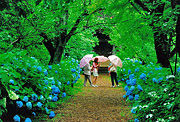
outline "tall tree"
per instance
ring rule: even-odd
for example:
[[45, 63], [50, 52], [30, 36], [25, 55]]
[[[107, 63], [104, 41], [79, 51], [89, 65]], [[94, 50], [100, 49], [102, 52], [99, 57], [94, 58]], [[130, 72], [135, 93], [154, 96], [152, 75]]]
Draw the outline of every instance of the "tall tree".
[[[103, 11], [107, 8], [104, 5], [104, 1], [98, 0], [70, 0], [33, 0], [19, 1], [15, 3], [11, 0], [9, 0], [10, 8], [3, 11], [2, 14], [5, 19], [7, 15], [14, 18], [13, 23], [15, 20], [17, 24], [9, 26], [14, 29], [11, 31], [16, 31], [17, 35], [12, 35], [15, 39], [10, 43], [14, 45], [20, 44], [18, 45], [24, 44], [26, 48], [28, 45], [35, 44], [44, 44], [48, 51], [51, 57], [49, 64], [58, 63], [60, 62], [65, 46], [71, 38], [74, 35], [90, 28], [96, 29], [106, 27], [107, 21], [110, 20], [109, 16], [105, 16]], [[21, 10], [22, 10], [21, 14], [17, 14]], [[18, 27], [12, 27], [16, 25]], [[96, 31], [92, 31], [92, 35], [93, 33]], [[23, 43], [23, 41], [26, 42], [27, 43]]]

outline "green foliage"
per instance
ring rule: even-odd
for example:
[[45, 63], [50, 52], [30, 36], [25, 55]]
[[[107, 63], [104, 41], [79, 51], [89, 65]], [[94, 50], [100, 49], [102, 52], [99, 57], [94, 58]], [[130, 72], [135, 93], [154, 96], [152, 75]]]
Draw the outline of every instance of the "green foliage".
[[[0, 99], [0, 109], [1, 111], [0, 116], [5, 115], [6, 111], [13, 114], [20, 114], [25, 117], [30, 116], [32, 112], [43, 112], [50, 113], [44, 108], [52, 108], [55, 106], [55, 102], [59, 100], [62, 101], [67, 96], [71, 95], [71, 90], [73, 90], [73, 86], [77, 81], [80, 76], [79, 74], [81, 70], [78, 65], [78, 61], [74, 59], [67, 58], [60, 63], [62, 64], [50, 65], [42, 65], [39, 60], [32, 57], [27, 56], [27, 52], [23, 51], [15, 50], [14, 52], [10, 52], [1, 54], [0, 65], [1, 63], [0, 76], [0, 82], [1, 80], [0, 86], [1, 90]], [[32, 108], [28, 108], [26, 104], [27, 102], [23, 100], [25, 96], [28, 97], [28, 101], [32, 103]], [[18, 107], [16, 102], [20, 101], [24, 102], [23, 103], [22, 107]], [[42, 103], [42, 107], [38, 107], [38, 102]], [[22, 111], [26, 111], [26, 115], [22, 114]], [[9, 106], [13, 106], [13, 108], [11, 107], [9, 111]]]
[[89, 54], [95, 54], [95, 52], [93, 52], [93, 47], [95, 47], [98, 43], [99, 42], [97, 38], [98, 37], [93, 37], [93, 34], [91, 34], [95, 31], [90, 31], [88, 30], [84, 32], [76, 35], [75, 37], [74, 35], [66, 45], [65, 54], [68, 54], [69, 56], [78, 60], [80, 60], [84, 55]]
[[[179, 110], [180, 110], [179, 106], [178, 106], [180, 102], [179, 99], [179, 86], [180, 84], [178, 83], [179, 79], [179, 74], [175, 77], [168, 74], [171, 74], [169, 70], [161, 67], [157, 64], [153, 64], [152, 62], [146, 65], [142, 65], [142, 62], [134, 59], [129, 59], [129, 58], [123, 61], [123, 69], [118, 69], [118, 75], [120, 82], [126, 82], [125, 90], [127, 91], [125, 97], [132, 105], [133, 106], [131, 110], [132, 113], [135, 113], [135, 117], [140, 121], [169, 121], [167, 122], [179, 121]], [[142, 91], [139, 90], [139, 84], [142, 88]], [[133, 97], [133, 100], [130, 100], [130, 96]], [[180, 69], [179, 67], [177, 71], [179, 73]], [[137, 99], [136, 95], [139, 95], [139, 98]], [[131, 91], [132, 93], [129, 92]]]
[[[99, 0], [87, 1], [82, 2], [78, 0], [73, 1], [69, 1], [61, 0], [63, 1], [53, 0], [41, 0], [37, 1], [33, 0], [21, 1], [17, 1], [17, 3], [11, 0], [6, 3], [8, 7], [3, 9], [0, 13], [1, 17], [0, 23], [1, 25], [0, 30], [0, 44], [1, 42], [0, 49], [4, 52], [18, 47], [22, 49], [26, 49], [30, 54], [34, 55], [36, 53], [33, 50], [35, 46], [44, 50], [41, 52], [46, 52], [44, 47], [38, 45], [44, 44], [47, 49], [49, 53], [45, 53], [46, 58], [40, 58], [43, 60], [47, 60], [50, 57], [56, 59], [56, 53], [60, 55], [59, 61], [61, 59], [61, 55], [66, 44], [71, 38], [75, 38], [76, 41], [80, 41], [85, 40], [79, 36], [86, 34], [82, 31], [89, 33], [86, 35], [89, 40], [85, 39], [87, 41], [91, 40], [93, 39], [96, 43], [97, 39], [93, 37], [93, 32], [100, 28], [108, 28], [111, 23], [109, 16], [104, 16], [106, 15], [102, 13], [108, 8], [110, 3], [105, 6], [104, 2]], [[60, 51], [56, 52], [59, 47], [64, 48]], [[84, 47], [83, 43], [77, 42], [82, 47]], [[76, 36], [77, 32], [79, 35]], [[32, 46], [29, 48], [30, 45], [34, 45]], [[47, 55], [51, 55], [49, 57]]]

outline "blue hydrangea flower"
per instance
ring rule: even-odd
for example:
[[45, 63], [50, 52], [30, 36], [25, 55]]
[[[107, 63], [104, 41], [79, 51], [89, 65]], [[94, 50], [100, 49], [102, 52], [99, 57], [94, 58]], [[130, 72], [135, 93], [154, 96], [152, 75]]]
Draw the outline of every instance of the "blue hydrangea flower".
[[136, 110], [132, 108], [131, 111], [131, 113], [135, 114], [136, 112]]
[[26, 118], [25, 121], [26, 122], [32, 122], [30, 118]]
[[43, 104], [40, 102], [38, 102], [37, 105], [37, 107], [41, 108]]
[[42, 70], [41, 66], [38, 66], [37, 68], [38, 72], [41, 72]]
[[76, 77], [76, 74], [75, 73], [71, 74], [74, 76], [72, 77]]
[[49, 96], [50, 101], [53, 97], [52, 95], [49, 95]]
[[137, 68], [136, 67], [135, 72], [138, 72], [139, 70], [139, 68]]
[[77, 80], [76, 78], [73, 82], [74, 85], [77, 81]]
[[129, 69], [128, 72], [129, 75], [131, 73], [131, 69]]
[[39, 99], [42, 101], [44, 98], [44, 96], [42, 95], [40, 95]]
[[66, 97], [66, 93], [64, 91], [62, 94], [62, 98]]
[[138, 122], [140, 121], [136, 118], [135, 117], [134, 122]]
[[67, 81], [67, 85], [71, 84], [70, 83], [70, 81]]
[[133, 79], [135, 75], [134, 74], [130, 74], [132, 75], [129, 75], [129, 79]]
[[36, 116], [36, 113], [34, 112], [32, 112], [32, 115]]
[[135, 63], [138, 63], [138, 60], [135, 60]]
[[138, 100], [139, 99], [139, 95], [137, 95], [139, 94], [135, 95], [135, 100]]
[[80, 74], [79, 73], [77, 78], [80, 78]]
[[126, 93], [127, 96], [131, 95], [132, 93], [131, 89], [130, 91], [129, 89]]
[[137, 87], [139, 91], [143, 91], [142, 87], [139, 85]]
[[44, 72], [45, 77], [46, 76], [48, 75], [48, 71], [46, 69]]
[[16, 114], [13, 118], [14, 121], [16, 122], [20, 122], [20, 117], [17, 115]]
[[156, 83], [158, 83], [157, 79], [155, 78], [153, 78], [152, 81]]
[[54, 85], [50, 88], [52, 89], [52, 93], [55, 94], [59, 94], [60, 93], [60, 89], [56, 86]]
[[21, 101], [16, 101], [16, 104], [18, 108], [21, 108], [23, 106], [23, 102]]
[[35, 57], [31, 57], [31, 59], [35, 60], [36, 58]]
[[53, 102], [56, 102], [58, 99], [57, 95], [56, 97], [55, 95], [52, 99]]
[[55, 85], [55, 81], [53, 79], [51, 83], [53, 85]]
[[142, 73], [140, 76], [140, 79], [145, 80], [146, 80], [146, 74]]
[[162, 82], [163, 78], [161, 76], [158, 80], [159, 83]]
[[26, 72], [26, 69], [24, 68], [21, 70], [24, 72]]
[[59, 86], [63, 85], [62, 84], [59, 80], [58, 85]]
[[129, 90], [134, 91], [135, 87], [133, 86], [131, 86]]
[[134, 100], [134, 97], [132, 95], [129, 95], [129, 100], [132, 100], [130, 101]]
[[26, 96], [24, 96], [23, 100], [24, 102], [28, 102], [28, 97]]
[[130, 60], [130, 58], [126, 58], [126, 60]]
[[44, 80], [44, 82], [47, 86], [48, 84], [48, 80]]
[[50, 65], [47, 66], [49, 67], [47, 68], [52, 69], [52, 66]]
[[123, 98], [126, 98], [126, 95], [123, 95]]
[[148, 74], [148, 75], [153, 74], [153, 71], [150, 71]]
[[131, 85], [130, 80], [126, 80], [126, 83], [128, 86]]
[[49, 118], [54, 118], [55, 116], [55, 114], [52, 110], [49, 115]]
[[71, 68], [72, 73], [73, 72], [76, 72], [76, 69]]
[[27, 102], [26, 105], [29, 110], [33, 109], [32, 108], [32, 103], [31, 102]]
[[73, 57], [71, 61], [74, 63], [75, 61], [75, 59]]
[[126, 93], [129, 89], [127, 85], [126, 85], [124, 89], [125, 89]]
[[142, 61], [139, 61], [139, 64], [142, 64]]
[[131, 85], [134, 85], [132, 86], [136, 85], [136, 79], [131, 79], [133, 80], [130, 80]]
[[57, 74], [58, 72], [56, 69], [55, 73]]
[[162, 70], [162, 67], [157, 68], [160, 70]]
[[36, 94], [32, 94], [31, 100], [32, 99], [33, 101], [37, 101], [38, 96]]
[[46, 106], [45, 109], [46, 113], [49, 113], [49, 110]]
[[180, 70], [180, 66], [178, 69], [177, 67], [177, 71], [179, 74]]
[[10, 79], [10, 83], [13, 84], [14, 84], [14, 80]]

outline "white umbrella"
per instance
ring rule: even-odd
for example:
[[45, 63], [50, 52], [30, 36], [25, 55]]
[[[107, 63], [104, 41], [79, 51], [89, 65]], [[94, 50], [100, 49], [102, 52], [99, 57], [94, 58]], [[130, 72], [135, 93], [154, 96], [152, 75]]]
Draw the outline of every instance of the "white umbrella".
[[91, 59], [92, 61], [93, 54], [89, 54], [87, 55], [86, 55], [81, 59], [80, 64], [80, 68], [82, 68], [87, 64], [88, 64]]
[[105, 62], [110, 59], [106, 58], [108, 57], [102, 56], [97, 56], [91, 59], [94, 60], [96, 58], [98, 58], [98, 62]]
[[115, 55], [110, 55], [112, 56], [108, 56], [109, 59], [111, 63], [115, 65], [116, 66], [122, 67], [122, 62], [120, 58]]

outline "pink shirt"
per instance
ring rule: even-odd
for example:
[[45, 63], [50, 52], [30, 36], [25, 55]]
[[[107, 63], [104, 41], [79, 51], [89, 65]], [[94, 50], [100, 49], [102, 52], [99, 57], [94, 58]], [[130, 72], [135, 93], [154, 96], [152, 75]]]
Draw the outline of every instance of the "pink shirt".
[[94, 61], [93, 64], [93, 71], [94, 69], [99, 67], [98, 64], [99, 66], [98, 62], [97, 65]]

